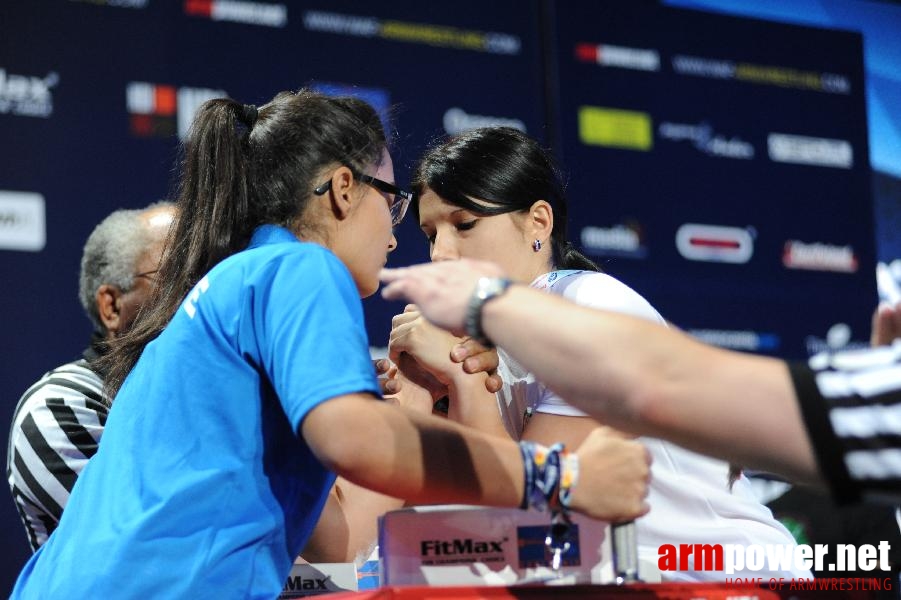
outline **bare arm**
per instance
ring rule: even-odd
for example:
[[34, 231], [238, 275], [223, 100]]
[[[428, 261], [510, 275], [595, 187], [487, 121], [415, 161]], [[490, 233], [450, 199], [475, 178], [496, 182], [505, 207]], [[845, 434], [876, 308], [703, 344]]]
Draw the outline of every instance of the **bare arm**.
[[[516, 286], [503, 296], [485, 305], [483, 324], [488, 335], [567, 401], [613, 425], [633, 432], [669, 439], [690, 449], [810, 481], [818, 477], [816, 465], [787, 370], [781, 361], [732, 353], [706, 346], [681, 333], [623, 315], [579, 307], [553, 296]], [[554, 321], [528, 318], [535, 314], [556, 314]], [[528, 329], [517, 325], [529, 321]]]
[[365, 489], [339, 477], [330, 493], [316, 526], [301, 555], [307, 562], [352, 562], [369, 554], [377, 541], [377, 520], [380, 515], [403, 506], [403, 500], [398, 499]]
[[[403, 313], [394, 317], [389, 342], [390, 357], [397, 361], [402, 373], [406, 375], [421, 370], [444, 384], [449, 398], [448, 418], [458, 423], [500, 436], [509, 437], [501, 419], [495, 394], [489, 390], [486, 381], [488, 374], [480, 372], [471, 374], [464, 371], [462, 366], [451, 360], [452, 349], [463, 341], [428, 322], [413, 305], [408, 305]], [[494, 355], [496, 361], [496, 353], [487, 351], [476, 344], [470, 343], [469, 350]]]
[[871, 342], [871, 346], [889, 345], [896, 339], [901, 338], [901, 303], [892, 304], [887, 302], [879, 304], [874, 312], [872, 319]]
[[[509, 439], [509, 435], [501, 419], [496, 396], [486, 389], [486, 373], [467, 374], [457, 364], [459, 372], [449, 386], [449, 403], [448, 418], [459, 423], [496, 436]], [[549, 445], [553, 443], [567, 440], [557, 439], [543, 445]], [[570, 444], [566, 447], [574, 448], [578, 446]]]
[[[378, 492], [404, 498], [416, 504], [463, 503], [496, 506], [519, 506], [523, 492], [523, 467], [517, 443], [468, 429], [446, 420], [390, 406], [361, 393], [334, 398], [321, 404], [308, 414], [301, 427], [302, 435], [323, 464], [354, 483]], [[647, 453], [640, 444], [603, 434], [589, 438], [578, 451], [580, 462], [585, 465], [573, 493], [573, 508], [590, 516], [614, 521], [630, 519], [647, 511], [644, 499], [649, 472]]]
[[[486, 334], [567, 401], [603, 421], [622, 430], [664, 438], [709, 455], [811, 481], [820, 479], [785, 363], [776, 360], [739, 354], [703, 345], [678, 332], [620, 314], [580, 307], [563, 299], [515, 285], [503, 295], [488, 302], [482, 309], [482, 325]], [[390, 284], [382, 290], [385, 298], [413, 300], [429, 320], [454, 332], [461, 332], [469, 299], [479, 276], [503, 276], [498, 266], [466, 259], [384, 271], [382, 278]], [[553, 321], [535, 317], [554, 313]]]

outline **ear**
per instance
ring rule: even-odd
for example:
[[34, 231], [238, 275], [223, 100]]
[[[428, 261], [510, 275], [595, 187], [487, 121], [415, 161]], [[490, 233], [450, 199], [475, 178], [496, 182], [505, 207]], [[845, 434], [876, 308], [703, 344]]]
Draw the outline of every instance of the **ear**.
[[331, 185], [328, 196], [332, 213], [337, 220], [344, 220], [350, 213], [352, 206], [352, 194], [357, 183], [351, 170], [345, 166], [341, 166], [332, 173]]
[[553, 211], [551, 206], [546, 200], [537, 200], [530, 208], [526, 223], [526, 231], [530, 240], [534, 239], [538, 239], [545, 243], [550, 239], [553, 229]]
[[104, 284], [98, 287], [95, 297], [95, 301], [99, 316], [101, 322], [106, 329], [108, 338], [114, 337], [121, 327], [121, 320], [119, 304], [123, 292], [116, 286], [108, 284]]

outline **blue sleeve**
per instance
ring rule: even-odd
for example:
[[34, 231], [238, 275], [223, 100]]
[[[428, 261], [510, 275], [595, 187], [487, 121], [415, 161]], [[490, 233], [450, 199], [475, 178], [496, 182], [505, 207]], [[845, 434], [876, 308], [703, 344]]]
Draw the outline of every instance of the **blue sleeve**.
[[262, 366], [296, 432], [300, 424], [309, 411], [323, 401], [345, 394], [360, 392], [380, 393], [371, 359], [359, 292], [346, 268], [331, 252], [306, 244], [303, 251], [286, 253], [271, 264], [264, 283], [256, 287], [252, 308], [259, 344], [258, 350]]

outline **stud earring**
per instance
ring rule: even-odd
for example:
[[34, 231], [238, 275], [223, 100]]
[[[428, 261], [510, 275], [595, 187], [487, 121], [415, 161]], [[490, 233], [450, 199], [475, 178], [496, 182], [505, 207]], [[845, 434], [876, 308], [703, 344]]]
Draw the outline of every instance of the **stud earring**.
[[539, 239], [535, 239], [532, 243], [532, 247], [534, 251], [535, 252], [539, 252], [542, 246], [542, 244], [540, 240]]

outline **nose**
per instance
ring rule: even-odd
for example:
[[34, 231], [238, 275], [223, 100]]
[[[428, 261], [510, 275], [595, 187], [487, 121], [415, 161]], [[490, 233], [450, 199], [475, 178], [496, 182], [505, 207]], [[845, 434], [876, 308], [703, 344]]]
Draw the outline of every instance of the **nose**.
[[388, 253], [392, 252], [396, 249], [398, 244], [397, 241], [396, 237], [392, 230], [392, 232], [388, 247]]
[[431, 261], [436, 262], [450, 260], [456, 260], [460, 258], [456, 245], [450, 240], [450, 236], [443, 236], [437, 233], [431, 249]]

